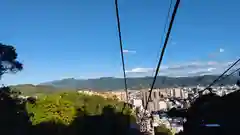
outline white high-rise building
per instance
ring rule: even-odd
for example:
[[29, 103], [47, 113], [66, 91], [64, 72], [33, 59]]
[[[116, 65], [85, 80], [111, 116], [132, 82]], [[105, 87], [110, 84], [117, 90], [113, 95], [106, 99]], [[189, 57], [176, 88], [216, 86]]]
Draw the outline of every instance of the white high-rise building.
[[183, 94], [182, 89], [178, 88], [174, 88], [173, 91], [173, 97], [180, 98], [184, 97], [183, 96]]
[[159, 110], [166, 110], [168, 106], [166, 101], [160, 100], [159, 103]]
[[132, 99], [131, 101], [134, 106], [137, 107], [142, 107], [143, 105], [142, 104], [142, 100], [140, 99]]

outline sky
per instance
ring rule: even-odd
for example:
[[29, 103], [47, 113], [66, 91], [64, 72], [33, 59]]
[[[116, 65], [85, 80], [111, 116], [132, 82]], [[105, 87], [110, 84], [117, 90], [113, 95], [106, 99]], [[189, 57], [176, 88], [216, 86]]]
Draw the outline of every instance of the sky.
[[[36, 84], [44, 82], [66, 78], [78, 78], [82, 79], [104, 77], [121, 77], [123, 76], [115, 13], [114, 0], [50, 0], [23, 0], [19, 1], [15, 0], [1, 0], [0, 3], [1, 12], [0, 17], [0, 42], [5, 44], [14, 45], [18, 54], [18, 60], [24, 64], [24, 70], [16, 74], [8, 74], [3, 76], [1, 80], [3, 84], [22, 84], [29, 83]], [[182, 0], [179, 7], [168, 43], [159, 75], [176, 76], [185, 76], [209, 74], [217, 74], [223, 72], [228, 65], [239, 57], [239, 52], [240, 18], [239, 9], [240, 1], [236, 0]], [[125, 61], [127, 73], [127, 77], [142, 76], [151, 76], [156, 65], [164, 39], [164, 24], [170, 20], [167, 16], [170, 0], [119, 0], [119, 9]], [[173, 0], [172, 10], [176, 1]]]

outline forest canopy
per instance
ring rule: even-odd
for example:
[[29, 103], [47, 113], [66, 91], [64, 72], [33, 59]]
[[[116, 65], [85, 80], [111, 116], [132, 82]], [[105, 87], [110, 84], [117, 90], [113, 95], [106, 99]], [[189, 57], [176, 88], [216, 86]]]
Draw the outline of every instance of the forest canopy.
[[[40, 96], [34, 104], [28, 103], [26, 104], [28, 113], [30, 113], [34, 114], [32, 118], [31, 116], [31, 120], [34, 124], [38, 124], [42, 122], [51, 121], [59, 121], [64, 124], [68, 125], [69, 124], [73, 121], [77, 114], [77, 110], [79, 110], [79, 109], [83, 111], [89, 115], [98, 115], [102, 114], [102, 111], [104, 107], [109, 105], [113, 107], [114, 107], [115, 111], [120, 113], [123, 106], [123, 102], [111, 99], [106, 99], [100, 96], [94, 95], [91, 96], [75, 92], [63, 92], [61, 93], [57, 93], [45, 95]], [[126, 108], [124, 112], [126, 114], [131, 112], [130, 108]]]

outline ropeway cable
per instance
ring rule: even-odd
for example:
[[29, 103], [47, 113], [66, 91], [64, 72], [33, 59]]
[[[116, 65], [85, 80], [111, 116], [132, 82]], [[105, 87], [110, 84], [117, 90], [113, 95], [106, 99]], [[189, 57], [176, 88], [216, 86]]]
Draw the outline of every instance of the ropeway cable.
[[[225, 76], [224, 75], [231, 69], [239, 62], [240, 62], [240, 58], [238, 59], [232, 64], [231, 65], [228, 69], [227, 69], [218, 77], [210, 84], [203, 90], [201, 91], [199, 91], [199, 93], [203, 93], [205, 90], [209, 90], [210, 92], [211, 93], [212, 93], [212, 89], [210, 89], [211, 87], [212, 86], [218, 82], [219, 81], [223, 80], [227, 78], [235, 73], [240, 70], [240, 68], [239, 68], [235, 70], [229, 74]], [[196, 98], [200, 97], [200, 95], [196, 95], [191, 101], [192, 103]]]
[[180, 0], [177, 0], [175, 5], [174, 8], [171, 18], [168, 30], [166, 36], [163, 47], [161, 53], [158, 63], [157, 68], [156, 66], [155, 76], [154, 76], [150, 91], [147, 101], [144, 112], [144, 116], [147, 109], [148, 105], [151, 95], [156, 79], [160, 68], [161, 63], [163, 59], [164, 54], [168, 41], [171, 31], [172, 27], [177, 11], [177, 10], [179, 6]]
[[[163, 34], [161, 38], [161, 44], [163, 40], [164, 33], [166, 33], [166, 30], [169, 18], [171, 9], [172, 7], [173, 0], [170, 0], [170, 5], [168, 9], [166, 20], [164, 25]], [[151, 76], [155, 75], [154, 74], [154, 71], [153, 71]], [[157, 59], [156, 57], [156, 61], [157, 63]]]
[[237, 60], [227, 69], [218, 77], [210, 84], [203, 90], [200, 92], [204, 92], [204, 91], [209, 89], [209, 90], [212, 94], [212, 90], [210, 89], [209, 88], [215, 84], [217, 82], [223, 77], [224, 77], [225, 74], [237, 64], [240, 60], [240, 58]]
[[231, 76], [239, 71], [240, 71], [240, 68], [238, 68], [236, 69], [229, 74], [225, 76], [221, 79], [218, 81], [221, 81]]
[[[118, 32], [119, 42], [121, 55], [122, 65], [123, 72], [124, 78], [124, 82], [126, 97], [126, 101], [128, 105], [128, 99], [129, 101], [128, 94], [127, 83], [126, 74], [125, 67], [124, 56], [123, 51], [122, 38], [121, 33], [120, 20], [118, 6], [118, 0], [115, 0], [115, 6], [116, 14], [117, 24]], [[122, 112], [125, 108], [126, 106], [125, 102], [122, 110]]]

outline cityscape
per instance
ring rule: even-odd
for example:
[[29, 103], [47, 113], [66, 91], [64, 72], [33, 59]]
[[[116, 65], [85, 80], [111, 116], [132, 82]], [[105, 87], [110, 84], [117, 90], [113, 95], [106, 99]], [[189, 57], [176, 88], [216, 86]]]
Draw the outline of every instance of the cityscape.
[[[133, 106], [134, 110], [138, 110], [137, 113], [138, 122], [137, 122], [139, 130], [143, 132], [151, 132], [153, 135], [154, 127], [157, 127], [161, 125], [165, 126], [175, 133], [183, 131], [183, 127], [184, 119], [180, 118], [172, 118], [167, 116], [166, 112], [174, 108], [182, 109], [186, 109], [190, 107], [190, 103], [199, 96], [201, 91], [207, 87], [201, 86], [194, 87], [180, 87], [172, 88], [158, 89], [154, 89], [150, 97], [150, 101], [146, 111], [145, 108], [149, 94], [149, 90], [129, 90], [129, 98], [128, 102]], [[114, 97], [122, 101], [127, 102], [126, 95], [125, 91], [107, 92], [101, 93], [88, 90], [83, 91], [78, 91], [78, 92], [87, 94], [92, 95], [100, 95], [106, 98]], [[236, 85], [216, 86], [211, 88], [212, 92], [219, 96], [223, 96], [233, 92], [239, 90], [240, 86]], [[146, 113], [146, 116], [151, 116], [152, 119], [147, 119], [146, 125], [142, 125], [142, 121], [141, 120], [144, 113]], [[200, 94], [203, 95], [210, 93], [209, 89]]]

